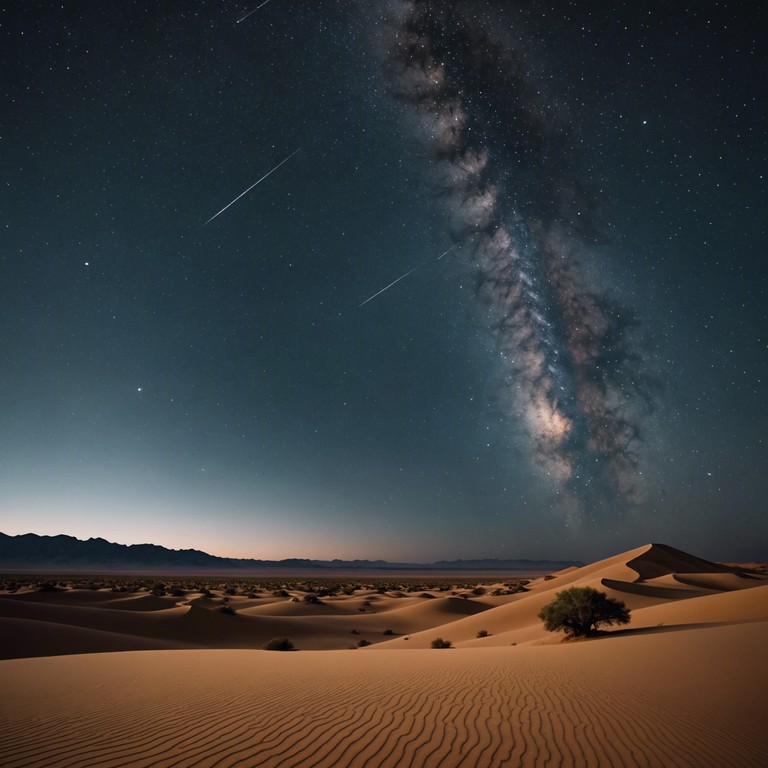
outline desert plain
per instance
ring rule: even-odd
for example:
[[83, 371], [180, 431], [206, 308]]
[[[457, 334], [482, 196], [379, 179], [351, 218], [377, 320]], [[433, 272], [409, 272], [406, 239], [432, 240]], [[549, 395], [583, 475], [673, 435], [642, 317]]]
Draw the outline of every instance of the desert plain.
[[[768, 573], [758, 564], [716, 564], [661, 544], [650, 544], [583, 567], [532, 578], [410, 577], [390, 573], [374, 578], [238, 577], [42, 579], [0, 576], [0, 765], [4, 768], [232, 768], [236, 767], [325, 768], [560, 766], [758, 767], [768, 765]], [[631, 622], [588, 639], [570, 640], [545, 630], [538, 613], [561, 589], [588, 585], [624, 602], [631, 611]], [[263, 650], [276, 638], [289, 638], [294, 651]], [[450, 648], [432, 648], [437, 637], [449, 642]]]

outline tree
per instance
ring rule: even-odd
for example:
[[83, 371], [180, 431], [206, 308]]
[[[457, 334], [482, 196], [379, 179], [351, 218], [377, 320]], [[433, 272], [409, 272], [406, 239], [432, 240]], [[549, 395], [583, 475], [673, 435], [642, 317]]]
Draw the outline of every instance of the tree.
[[563, 631], [567, 636], [582, 637], [590, 636], [596, 633], [598, 627], [626, 624], [630, 622], [630, 611], [622, 601], [610, 598], [604, 593], [589, 587], [572, 587], [556, 594], [555, 599], [543, 607], [538, 616], [543, 620], [546, 631]]

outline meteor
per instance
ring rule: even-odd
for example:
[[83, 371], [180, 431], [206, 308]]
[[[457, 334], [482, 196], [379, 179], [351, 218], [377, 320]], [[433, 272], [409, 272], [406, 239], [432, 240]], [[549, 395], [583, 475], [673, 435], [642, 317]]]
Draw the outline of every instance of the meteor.
[[[411, 274], [422, 266], [428, 262], [422, 262], [405, 273], [388, 285], [367, 299], [358, 306], [358, 309], [379, 295], [393, 286], [398, 282]], [[452, 246], [437, 257], [436, 261], [440, 260], [451, 252], [460, 245], [463, 243], [457, 242]]]
[[420, 264], [415, 267], [411, 269], [393, 281], [388, 285], [380, 290], [358, 305], [358, 309], [363, 306], [375, 298], [418, 269], [423, 265]]
[[457, 242], [452, 246], [441, 254], [437, 259], [438, 262], [440, 260], [444, 257], [450, 253], [461, 244], [461, 242]]
[[285, 158], [272, 169], [264, 175], [219, 211], [207, 220], [202, 226], [205, 226], [217, 217], [251, 190], [267, 178], [302, 149], [302, 147], [300, 147]]
[[261, 4], [247, 13], [234, 23], [238, 24], [247, 19], [248, 17], [267, 4], [271, 0], [265, 0]]

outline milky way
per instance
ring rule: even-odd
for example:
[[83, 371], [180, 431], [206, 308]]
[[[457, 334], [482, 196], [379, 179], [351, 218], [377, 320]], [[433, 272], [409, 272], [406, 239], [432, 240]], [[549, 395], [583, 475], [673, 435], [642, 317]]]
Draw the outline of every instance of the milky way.
[[473, 243], [478, 296], [484, 307], [506, 371], [501, 403], [511, 419], [523, 423], [537, 466], [550, 483], [572, 521], [618, 511], [639, 500], [642, 493], [640, 461], [640, 417], [649, 404], [642, 383], [640, 355], [632, 339], [632, 318], [603, 292], [591, 284], [582, 266], [595, 228], [594, 201], [580, 181], [570, 130], [539, 94], [516, 46], [491, 34], [468, 3], [415, 1], [400, 7], [385, 67], [392, 95], [414, 109], [419, 121], [418, 132], [429, 153], [431, 182], [448, 209], [453, 239]]

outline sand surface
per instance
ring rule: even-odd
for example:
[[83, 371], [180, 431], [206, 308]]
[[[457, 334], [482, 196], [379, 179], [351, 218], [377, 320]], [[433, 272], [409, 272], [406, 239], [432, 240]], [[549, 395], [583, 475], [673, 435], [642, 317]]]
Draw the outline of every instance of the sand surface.
[[[501, 583], [473, 591], [466, 585], [412, 592], [391, 588], [380, 594], [369, 585], [307, 605], [295, 584], [286, 598], [262, 592], [204, 597], [198, 591], [175, 596], [79, 589], [47, 594], [28, 587], [0, 595], [0, 765], [5, 767], [230, 766], [366, 766], [763, 766], [768, 748], [768, 712], [763, 703], [768, 684], [768, 577], [734, 567], [720, 566], [660, 545], [648, 545], [591, 565], [532, 581], [525, 592], [512, 593]], [[566, 643], [544, 629], [536, 614], [558, 591], [572, 585], [591, 585], [625, 601], [632, 610], [632, 624], [594, 639]], [[300, 650], [288, 653], [258, 650], [268, 639], [288, 635]], [[455, 647], [436, 651], [429, 646], [437, 635], [451, 640]], [[221, 613], [225, 596], [237, 613]], [[372, 645], [352, 649], [363, 638]]]

